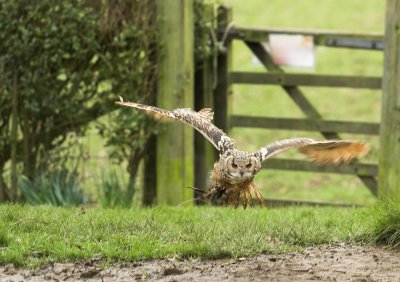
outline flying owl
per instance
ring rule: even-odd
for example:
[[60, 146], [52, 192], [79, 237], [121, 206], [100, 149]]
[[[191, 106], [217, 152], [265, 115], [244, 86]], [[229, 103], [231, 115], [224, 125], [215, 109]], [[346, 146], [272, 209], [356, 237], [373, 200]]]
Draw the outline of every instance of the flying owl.
[[262, 206], [264, 199], [254, 181], [255, 175], [260, 171], [262, 162], [274, 156], [279, 153], [296, 147], [301, 153], [305, 155], [312, 161], [320, 165], [338, 165], [350, 162], [353, 159], [364, 155], [369, 151], [369, 147], [363, 142], [355, 140], [330, 140], [318, 141], [308, 138], [296, 138], [280, 140], [261, 148], [256, 152], [249, 152], [241, 151], [236, 148], [234, 140], [212, 123], [213, 113], [210, 108], [205, 108], [197, 112], [187, 108], [180, 108], [170, 111], [156, 107], [130, 102], [125, 102], [121, 96], [119, 101], [115, 102], [117, 104], [142, 110], [154, 118], [162, 121], [167, 120], [179, 120], [191, 126], [202, 134], [205, 138], [209, 140], [219, 152], [219, 160], [215, 163], [210, 175], [210, 186], [208, 190], [204, 192], [203, 197], [215, 204], [222, 205], [232, 204], [235, 208], [241, 203], [244, 208], [248, 205], [253, 206], [253, 195]]

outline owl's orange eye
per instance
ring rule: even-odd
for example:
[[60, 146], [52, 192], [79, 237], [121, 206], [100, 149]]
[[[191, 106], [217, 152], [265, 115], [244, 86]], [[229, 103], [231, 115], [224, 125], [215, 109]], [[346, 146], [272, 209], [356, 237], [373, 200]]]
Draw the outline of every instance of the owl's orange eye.
[[246, 168], [250, 168], [252, 166], [251, 163], [248, 163], [246, 166]]
[[232, 167], [235, 168], [237, 168], [237, 165], [234, 163], [232, 163]]

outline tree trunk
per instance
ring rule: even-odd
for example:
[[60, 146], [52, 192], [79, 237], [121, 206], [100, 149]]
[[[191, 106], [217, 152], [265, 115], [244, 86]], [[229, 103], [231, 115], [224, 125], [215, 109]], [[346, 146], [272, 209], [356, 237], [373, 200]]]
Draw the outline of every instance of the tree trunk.
[[155, 135], [151, 135], [147, 142], [147, 147], [145, 152], [144, 165], [144, 174], [142, 203], [145, 206], [151, 206], [156, 203], [157, 189], [156, 191], [157, 183], [157, 152], [157, 139]]
[[126, 188], [128, 193], [127, 195], [133, 196], [134, 194], [134, 189], [136, 188], [136, 184], [139, 166], [141, 160], [143, 156], [143, 150], [137, 149], [132, 152], [129, 159], [128, 158], [128, 163], [127, 170], [129, 174], [129, 178], [127, 187]]

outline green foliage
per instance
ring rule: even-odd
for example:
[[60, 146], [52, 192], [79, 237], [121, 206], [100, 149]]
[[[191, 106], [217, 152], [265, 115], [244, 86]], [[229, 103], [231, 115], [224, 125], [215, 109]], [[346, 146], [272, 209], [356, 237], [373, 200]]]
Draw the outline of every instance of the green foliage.
[[[101, 206], [104, 208], [118, 208], [116, 207], [128, 208], [132, 206], [133, 197], [135, 193], [135, 189], [131, 182], [127, 185], [124, 185], [123, 181], [117, 175], [115, 171], [111, 171], [108, 175], [103, 173], [101, 177], [101, 182], [99, 185], [100, 189], [99, 193]], [[124, 190], [124, 186], [126, 187]]]
[[[104, 74], [105, 63], [99, 69], [92, 60], [96, 53], [99, 43], [96, 37], [97, 19], [96, 15], [91, 8], [85, 5], [85, 1], [63, 1], [56, 3], [41, 0], [34, 3], [30, 1], [0, 1], [0, 59], [3, 67], [2, 78], [6, 82], [0, 86], [2, 103], [10, 105], [10, 93], [14, 90], [18, 92], [18, 99], [19, 125], [22, 136], [18, 144], [25, 156], [18, 156], [24, 160], [24, 173], [30, 177], [34, 175], [36, 168], [38, 155], [56, 146], [64, 138], [66, 133], [70, 131], [81, 132], [81, 123], [85, 123], [91, 118], [87, 111], [93, 114], [92, 109], [82, 105], [88, 101], [96, 94], [103, 99], [109, 92], [97, 92], [100, 78], [101, 68]], [[9, 147], [9, 142], [3, 140], [2, 147]], [[0, 121], [3, 125], [8, 122], [6, 117]], [[9, 156], [4, 154], [2, 161], [6, 161]], [[2, 137], [7, 137], [7, 130]], [[97, 70], [100, 75], [94, 75]]]
[[216, 55], [218, 50], [216, 42], [215, 43], [216, 38], [214, 30], [215, 26], [215, 12], [216, 4], [220, 1], [212, 0], [194, 0], [194, 28], [195, 36], [194, 34], [195, 60], [198, 64], [199, 63], [204, 60], [208, 59], [214, 55]]
[[82, 192], [78, 185], [78, 176], [76, 172], [70, 172], [64, 169], [51, 172], [48, 176], [44, 174], [40, 174], [32, 181], [23, 175], [19, 179], [19, 187], [24, 198], [30, 205], [39, 205], [46, 204], [56, 206], [65, 206], [86, 204], [88, 201], [86, 196]]
[[[159, 49], [157, 45], [156, 21], [154, 1], [146, 1], [136, 0], [134, 1], [121, 1], [115, 6], [111, 12], [116, 20], [120, 21], [119, 25], [123, 26], [125, 31], [120, 34], [121, 44], [128, 50], [116, 58], [110, 58], [119, 69], [115, 74], [117, 79], [122, 79], [129, 82], [126, 89], [116, 89], [115, 93], [128, 100], [149, 104], [155, 104], [157, 73], [157, 53]], [[110, 114], [107, 119], [97, 121], [97, 128], [101, 136], [107, 140], [106, 145], [110, 156], [114, 162], [120, 164], [127, 161], [127, 171], [129, 174], [129, 185], [133, 187], [137, 176], [139, 164], [148, 148], [148, 139], [158, 131], [157, 123], [140, 112], [118, 106], [118, 110]], [[121, 19], [118, 19], [119, 15], [126, 13], [126, 9], [130, 11], [130, 22], [126, 22]], [[120, 67], [129, 62], [129, 68], [123, 69]]]
[[[11, 93], [18, 92], [18, 127], [19, 137], [17, 142], [19, 169], [25, 175], [32, 180], [37, 173], [55, 166], [54, 160], [59, 160], [58, 150], [67, 138], [71, 137], [71, 132], [80, 135], [84, 134], [89, 123], [117, 109], [113, 102], [120, 95], [127, 99], [138, 101], [142, 101], [154, 94], [152, 89], [156, 75], [156, 33], [154, 25], [154, 11], [151, 1], [105, 1], [65, 0], [61, 1], [43, 0], [36, 1], [0, 0], [0, 179], [0, 189], [4, 189], [5, 184], [2, 180], [5, 163], [10, 159], [10, 131]], [[103, 129], [104, 137], [108, 138], [113, 157], [119, 160], [134, 152], [138, 146], [141, 150], [152, 126], [142, 118], [136, 118], [131, 111], [124, 110], [112, 115], [107, 129]], [[131, 125], [133, 119], [136, 126]], [[63, 158], [69, 154], [64, 152]]]

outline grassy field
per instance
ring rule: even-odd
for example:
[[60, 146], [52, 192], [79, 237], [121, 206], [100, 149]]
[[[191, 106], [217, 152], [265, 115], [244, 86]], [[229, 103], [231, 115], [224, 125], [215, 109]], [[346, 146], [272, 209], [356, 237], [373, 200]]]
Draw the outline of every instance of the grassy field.
[[0, 210], [0, 265], [11, 263], [27, 267], [32, 267], [46, 262], [57, 261], [71, 261], [94, 258], [110, 261], [120, 260], [125, 261], [171, 257], [182, 257], [219, 258], [248, 256], [263, 253], [280, 253], [318, 244], [338, 242], [371, 242], [380, 241], [394, 245], [400, 243], [400, 210], [397, 205], [358, 209], [318, 208], [295, 207], [282, 209], [241, 209], [202, 207], [158, 207], [150, 209], [104, 209], [58, 208], [45, 206], [35, 207], [12, 205], [1, 205]]

